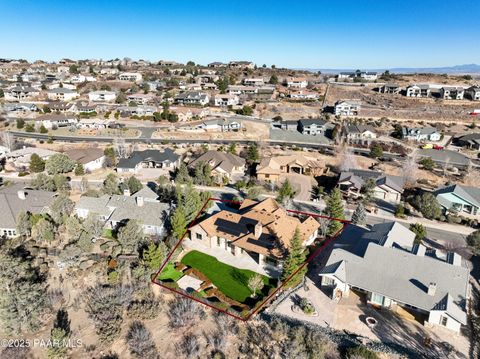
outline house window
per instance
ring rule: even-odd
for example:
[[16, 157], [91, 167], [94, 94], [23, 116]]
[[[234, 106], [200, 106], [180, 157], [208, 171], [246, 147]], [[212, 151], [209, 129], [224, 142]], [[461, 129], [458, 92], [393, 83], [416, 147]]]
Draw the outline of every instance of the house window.
[[448, 318], [446, 316], [442, 316], [441, 319], [441, 325], [443, 326], [447, 326]]
[[384, 296], [374, 293], [372, 293], [371, 298], [371, 302], [376, 304], [383, 305], [384, 300]]
[[196, 239], [198, 240], [202, 240], [203, 236], [202, 238], [202, 234], [198, 233], [196, 233]]
[[325, 277], [322, 277], [322, 284], [325, 286], [332, 286], [334, 285], [334, 281], [333, 278], [327, 277], [323, 276]]
[[271, 176], [269, 174], [265, 174], [265, 178], [269, 178]]

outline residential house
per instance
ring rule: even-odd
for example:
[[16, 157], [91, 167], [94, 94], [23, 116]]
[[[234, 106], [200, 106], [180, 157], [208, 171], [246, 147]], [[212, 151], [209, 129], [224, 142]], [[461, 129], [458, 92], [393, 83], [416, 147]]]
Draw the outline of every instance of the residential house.
[[108, 75], [113, 76], [118, 74], [119, 72], [118, 68], [103, 68], [101, 69], [100, 70], [100, 74], [103, 75]]
[[480, 150], [480, 133], [470, 133], [472, 134], [468, 134], [458, 137], [455, 141], [459, 146], [466, 147], [466, 148]]
[[243, 80], [243, 84], [246, 86], [263, 86], [265, 83], [263, 78], [246, 78]]
[[440, 94], [441, 98], [449, 100], [462, 100], [464, 97], [464, 88], [459, 86], [445, 86], [440, 89]]
[[296, 230], [298, 229], [302, 242], [305, 247], [312, 244], [318, 235], [319, 223], [312, 217], [303, 220], [288, 214], [272, 197], [259, 202], [248, 200], [243, 201], [238, 212], [223, 210], [214, 214], [191, 227], [188, 238], [183, 242], [186, 247], [192, 247], [211, 255], [222, 253], [222, 260], [229, 260], [233, 265], [243, 269], [248, 269], [278, 277], [281, 273], [282, 263], [285, 258]]
[[206, 93], [201, 92], [197, 91], [190, 91], [188, 92], [184, 92], [179, 94], [175, 97], [175, 101], [177, 104], [192, 105], [198, 105], [203, 106], [207, 105], [210, 101], [210, 96]]
[[218, 68], [225, 67], [228, 66], [224, 63], [220, 62], [213, 62], [206, 65], [210, 68]]
[[433, 250], [428, 250], [421, 244], [414, 244], [416, 234], [395, 221], [375, 225], [368, 229], [352, 225], [346, 227], [340, 237], [336, 239], [331, 248], [325, 265], [319, 272], [321, 279], [321, 286], [337, 302], [349, 297], [352, 291], [366, 297], [367, 303], [376, 307], [388, 309], [397, 312], [408, 313], [427, 326], [441, 326], [458, 333], [463, 325], [467, 325], [466, 303], [469, 297], [469, 270], [463, 265], [460, 255], [451, 252], [445, 256]]
[[358, 71], [350, 72], [340, 72], [337, 76], [338, 81], [343, 81], [347, 80], [352, 81], [356, 81], [360, 80], [373, 82], [377, 80], [378, 78], [378, 73], [376, 72], [371, 72], [356, 70]]
[[65, 151], [65, 153], [68, 157], [74, 161], [83, 165], [85, 172], [89, 173], [99, 169], [103, 168], [105, 162], [105, 158], [104, 151], [100, 148], [77, 148]]
[[69, 115], [51, 113], [49, 114], [41, 115], [35, 119], [36, 123], [39, 123], [45, 127], [45, 128], [50, 129], [61, 127], [66, 127], [74, 125], [78, 122], [76, 118], [72, 115], [68, 116]]
[[467, 98], [473, 101], [480, 101], [480, 86], [472, 86], [466, 89], [464, 94], [465, 98]]
[[282, 130], [293, 131], [298, 131], [299, 127], [299, 121], [297, 120], [283, 120], [280, 122], [280, 126]]
[[238, 105], [240, 101], [238, 96], [233, 94], [216, 94], [214, 98], [214, 105], [219, 107], [234, 106]]
[[308, 79], [304, 77], [288, 77], [285, 82], [288, 88], [306, 88], [308, 85]]
[[313, 135], [325, 135], [325, 133], [327, 129], [327, 121], [326, 121], [322, 119], [300, 119], [298, 122], [298, 129], [302, 134]]
[[75, 75], [70, 78], [69, 82], [74, 83], [95, 82], [97, 81], [95, 77], [93, 76], [87, 76], [80, 74], [76, 75]]
[[418, 158], [423, 158], [428, 157], [432, 159], [438, 166], [443, 167], [453, 167], [465, 169], [470, 165], [470, 158], [457, 151], [447, 150], [423, 149], [419, 149], [417, 152]]
[[30, 100], [39, 95], [40, 91], [37, 89], [33, 87], [26, 85], [16, 85], [4, 91], [4, 97], [6, 101], [21, 101]]
[[142, 75], [143, 74], [130, 72], [125, 72], [120, 74], [119, 73], [118, 79], [122, 81], [139, 82], [141, 82], [143, 78]]
[[303, 89], [299, 90], [292, 90], [288, 92], [288, 97], [292, 99], [299, 100], [318, 100], [320, 95], [316, 92], [314, 91], [310, 91]]
[[357, 116], [361, 108], [361, 103], [358, 101], [350, 100], [348, 101], [337, 101], [334, 106], [334, 114], [338, 116]]
[[145, 234], [150, 235], [161, 235], [164, 231], [164, 226], [170, 212], [170, 205], [158, 201], [158, 195], [147, 187], [145, 187], [131, 196], [127, 189], [123, 195], [104, 195], [98, 198], [82, 196], [75, 206], [75, 213], [80, 218], [86, 218], [90, 215], [94, 215], [104, 223], [106, 228], [112, 229], [116, 230], [130, 220], [135, 220], [140, 224]]
[[243, 127], [241, 122], [233, 118], [221, 118], [217, 119], [206, 120], [196, 127], [201, 130], [210, 131], [219, 131], [224, 132], [239, 131]]
[[255, 64], [253, 62], [247, 61], [230, 61], [228, 65], [230, 68], [239, 69], [253, 69], [255, 68]]
[[88, 96], [90, 101], [95, 102], [111, 102], [115, 101], [116, 97], [116, 93], [113, 91], [105, 91], [101, 90], [103, 91], [94, 91], [89, 93]]
[[432, 127], [412, 128], [404, 127], [402, 130], [402, 135], [403, 139], [415, 141], [419, 142], [424, 141], [441, 141], [442, 135], [437, 129]]
[[245, 172], [246, 160], [238, 156], [231, 153], [227, 153], [219, 151], [210, 150], [200, 156], [194, 160], [190, 162], [188, 166], [193, 169], [200, 162], [204, 162], [209, 164], [212, 171], [212, 175], [217, 178], [217, 182], [221, 182], [225, 177], [230, 181], [233, 177], [237, 178], [243, 176]]
[[373, 191], [373, 195], [375, 198], [383, 200], [387, 202], [396, 204], [400, 203], [404, 188], [404, 178], [400, 176], [385, 175], [381, 172], [365, 170], [351, 169], [347, 171], [342, 171], [337, 182], [337, 187], [344, 193], [350, 196], [361, 196], [362, 187], [369, 181], [373, 181], [374, 185]]
[[117, 111], [120, 112], [121, 117], [134, 116], [132, 115], [141, 116], [153, 116], [154, 113], [157, 112], [157, 107], [155, 106], [139, 105], [141, 106], [121, 106], [117, 108]]
[[58, 153], [58, 152], [53, 151], [41, 148], [31, 147], [24, 147], [24, 148], [12, 151], [5, 155], [7, 160], [6, 167], [13, 167], [14, 170], [21, 171], [25, 171], [29, 169], [31, 155], [35, 153], [43, 160], [47, 160], [51, 156]]
[[376, 138], [378, 136], [375, 130], [371, 125], [352, 124], [348, 124], [343, 127], [343, 134], [348, 141], [356, 142], [359, 141], [369, 141]]
[[305, 155], [300, 153], [291, 155], [263, 158], [257, 166], [256, 171], [257, 177], [259, 180], [272, 182], [274, 183], [279, 181], [283, 174], [294, 173], [312, 176], [319, 176], [325, 172], [325, 163], [317, 158]]
[[406, 96], [409, 97], [419, 97], [423, 98], [430, 97], [431, 95], [431, 86], [428, 84], [422, 84], [416, 85], [418, 84], [415, 84], [407, 86], [406, 91]]
[[82, 129], [90, 129], [99, 130], [109, 128], [110, 126], [113, 122], [112, 120], [102, 119], [80, 119], [76, 125], [77, 128]]
[[137, 173], [146, 168], [161, 168], [169, 170], [174, 170], [179, 164], [180, 156], [176, 154], [169, 148], [165, 148], [163, 151], [155, 150], [133, 151], [129, 158], [122, 158], [118, 161], [117, 168], [117, 173]]
[[155, 96], [150, 94], [136, 93], [138, 94], [131, 94], [127, 95], [127, 101], [128, 103], [132, 102], [136, 104], [137, 105], [145, 105], [154, 101]]
[[50, 207], [55, 199], [56, 193], [39, 190], [26, 189], [24, 184], [15, 184], [13, 185], [0, 187], [0, 235], [9, 238], [13, 238], [17, 236], [17, 219], [19, 214], [23, 212], [33, 214], [39, 214], [48, 213]]
[[399, 85], [395, 84], [385, 84], [379, 88], [379, 92], [381, 93], [390, 94], [399, 94], [401, 90], [401, 88]]
[[434, 192], [436, 198], [446, 213], [458, 213], [462, 215], [469, 215], [478, 218], [480, 214], [479, 210], [480, 206], [480, 188], [472, 187], [462, 185], [454, 184], [439, 189]]
[[227, 93], [237, 95], [252, 95], [258, 92], [259, 88], [258, 88], [254, 86], [234, 85], [229, 85], [227, 89]]
[[29, 113], [38, 111], [38, 107], [34, 104], [32, 103], [4, 103], [3, 108], [6, 112]]
[[59, 87], [58, 88], [54, 88], [47, 91], [47, 93], [48, 99], [56, 101], [70, 101], [78, 97], [79, 95], [77, 91], [75, 90], [64, 87], [63, 88]]

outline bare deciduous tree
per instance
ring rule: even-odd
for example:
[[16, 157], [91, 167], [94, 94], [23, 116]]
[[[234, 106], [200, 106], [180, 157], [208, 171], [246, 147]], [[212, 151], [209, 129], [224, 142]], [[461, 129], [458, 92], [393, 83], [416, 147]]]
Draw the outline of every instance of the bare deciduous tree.
[[128, 331], [126, 335], [126, 341], [128, 345], [130, 352], [133, 357], [140, 358], [153, 358], [151, 359], [159, 358], [159, 355], [151, 334], [149, 330], [145, 327], [143, 323], [139, 321], [134, 321], [130, 326]]

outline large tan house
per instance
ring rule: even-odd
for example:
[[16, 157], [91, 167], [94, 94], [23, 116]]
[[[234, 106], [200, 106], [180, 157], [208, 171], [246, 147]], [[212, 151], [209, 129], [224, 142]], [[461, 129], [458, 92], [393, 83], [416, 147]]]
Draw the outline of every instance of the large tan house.
[[285, 257], [290, 247], [290, 242], [297, 228], [300, 232], [301, 237], [305, 246], [311, 245], [318, 235], [319, 224], [313, 217], [309, 217], [303, 221], [297, 217], [291, 216], [271, 197], [260, 202], [245, 199], [237, 213], [227, 210], [223, 210], [214, 214], [201, 222], [193, 226], [190, 230], [190, 238], [186, 240], [185, 245], [215, 256], [221, 261], [228, 261], [232, 266], [265, 272], [265, 267], [270, 267], [278, 272], [282, 266], [282, 261]]
[[291, 155], [272, 157], [262, 159], [256, 170], [257, 178], [264, 181], [275, 182], [279, 181], [282, 174], [294, 173], [313, 176], [318, 176], [325, 172], [325, 163], [316, 158], [299, 153]]

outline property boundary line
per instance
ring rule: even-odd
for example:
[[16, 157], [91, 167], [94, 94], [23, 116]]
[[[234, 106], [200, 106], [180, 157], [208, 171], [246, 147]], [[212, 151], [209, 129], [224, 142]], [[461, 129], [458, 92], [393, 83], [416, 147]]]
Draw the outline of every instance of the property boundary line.
[[198, 218], [210, 202], [211, 201], [234, 204], [241, 204], [241, 202], [232, 200], [220, 199], [210, 197], [206, 201], [191, 223], [190, 223], [182, 236], [167, 256], [158, 270], [151, 280], [152, 283], [187, 298], [223, 313], [241, 321], [246, 322], [261, 310], [290, 280], [309, 263], [324, 250], [326, 246], [327, 246], [338, 237], [343, 230], [351, 223], [351, 221], [317, 214], [293, 210], [285, 210], [289, 213], [311, 216], [317, 218], [324, 218], [330, 220], [335, 220], [340, 222], [344, 225], [335, 234], [330, 237], [314, 250], [302, 265], [301, 265], [270, 294], [255, 307], [255, 309], [251, 310], [248, 316], [244, 317], [239, 316], [221, 308], [215, 306], [178, 290], [165, 285], [156, 280], [157, 278], [169, 262], [171, 258], [186, 236], [191, 227], [195, 225]]

